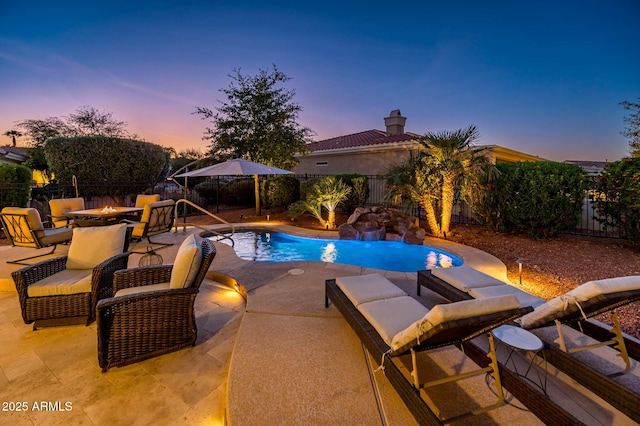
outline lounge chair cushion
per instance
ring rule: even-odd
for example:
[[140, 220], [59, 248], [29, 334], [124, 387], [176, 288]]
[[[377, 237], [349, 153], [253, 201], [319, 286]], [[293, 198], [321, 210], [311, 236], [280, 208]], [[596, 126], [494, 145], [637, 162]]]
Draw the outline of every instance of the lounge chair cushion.
[[118, 225], [107, 226], [76, 228], [73, 229], [73, 237], [69, 248], [66, 269], [92, 269], [104, 261], [114, 256], [122, 253], [126, 236], [127, 224], [116, 224]]
[[519, 321], [523, 328], [529, 328], [534, 325], [538, 324], [546, 318], [551, 317], [573, 305], [580, 303], [593, 298], [601, 294], [607, 294], [640, 289], [640, 276], [626, 276], [587, 282], [564, 294], [556, 297], [535, 308], [533, 312], [523, 316]]
[[407, 293], [378, 273], [358, 276], [342, 277], [336, 278], [336, 284], [357, 308], [360, 304], [378, 300], [396, 297], [407, 296]]
[[170, 290], [170, 283], [166, 282], [167, 283], [160, 283], [141, 286], [127, 288], [119, 290], [115, 293], [114, 297], [127, 296], [125, 295], [137, 294], [154, 291], [161, 290]]
[[458, 266], [460, 267], [444, 268], [435, 268], [431, 270], [432, 275], [446, 282], [456, 288], [464, 292], [468, 293], [471, 288], [477, 288], [501, 285], [505, 284], [504, 282], [483, 273], [475, 269], [465, 265]]
[[428, 309], [416, 300], [409, 296], [401, 296], [392, 298], [373, 301], [361, 304], [358, 309], [363, 315], [373, 326], [387, 344], [390, 344], [395, 335], [406, 328], [417, 320], [423, 317], [428, 313]]
[[186, 288], [192, 285], [199, 271], [202, 259], [202, 250], [199, 242], [194, 234], [192, 234], [184, 240], [179, 249], [174, 262], [171, 274], [170, 283], [170, 288]]
[[36, 282], [28, 286], [27, 293], [29, 297], [36, 297], [75, 294], [80, 293], [88, 293], [92, 291], [92, 270], [74, 270], [66, 269], [61, 271]]
[[37, 231], [36, 233], [42, 246], [46, 246], [63, 243], [71, 240], [73, 235], [73, 231], [68, 228], [63, 227], [59, 228], [45, 229], [41, 231]]
[[496, 297], [468, 300], [447, 304], [436, 305], [422, 317], [411, 323], [404, 329], [395, 334], [389, 344], [392, 350], [397, 350], [414, 340], [418, 342], [421, 336], [437, 325], [450, 321], [459, 320], [465, 318], [471, 318], [493, 313], [516, 309], [520, 308], [520, 304], [515, 296], [510, 295]]
[[515, 295], [522, 307], [530, 306], [534, 308], [543, 304], [547, 301], [546, 300], [530, 294], [512, 285], [504, 284], [505, 285], [469, 289], [469, 294], [476, 299], [508, 295]]

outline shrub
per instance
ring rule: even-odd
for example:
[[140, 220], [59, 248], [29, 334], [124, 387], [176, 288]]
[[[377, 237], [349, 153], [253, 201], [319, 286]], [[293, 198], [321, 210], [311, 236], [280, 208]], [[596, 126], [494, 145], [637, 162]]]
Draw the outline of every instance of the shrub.
[[552, 162], [518, 162], [516, 163], [498, 163], [496, 166], [500, 174], [499, 178], [485, 183], [484, 194], [475, 197], [475, 201], [472, 206], [480, 221], [494, 230], [500, 232], [524, 233], [533, 238], [554, 237], [561, 231], [574, 227], [579, 223], [585, 191], [585, 173], [579, 166]]
[[[81, 136], [69, 138], [62, 137], [49, 139], [45, 146], [45, 153], [49, 168], [60, 184], [69, 184], [75, 175], [80, 186], [88, 183], [101, 185], [95, 188], [95, 195], [126, 195], [113, 193], [114, 187], [111, 183], [124, 181], [136, 186], [131, 190], [139, 194], [148, 188], [152, 188], [163, 176], [168, 159], [168, 155], [161, 146], [147, 142], [103, 136]], [[65, 188], [65, 192], [71, 192], [71, 188]]]
[[281, 175], [264, 180], [261, 186], [261, 193], [262, 203], [265, 208], [285, 208], [296, 201], [300, 199], [300, 182], [296, 177], [285, 175]]
[[252, 205], [255, 201], [255, 185], [253, 177], [249, 179], [240, 179], [232, 181], [220, 188], [220, 202], [227, 205], [248, 206]]
[[306, 200], [310, 194], [314, 192], [314, 189], [317, 183], [320, 182], [321, 178], [311, 178], [300, 182], [300, 200]]
[[210, 204], [216, 201], [218, 194], [218, 183], [213, 181], [208, 180], [199, 183], [194, 186], [194, 189], [198, 196], [202, 198], [206, 204]]
[[340, 174], [335, 177], [345, 183], [351, 190], [348, 196], [342, 203], [341, 208], [344, 212], [351, 213], [358, 207], [363, 207], [369, 197], [369, 192], [368, 179], [365, 175], [357, 174]]
[[624, 237], [637, 244], [640, 237], [640, 158], [627, 158], [608, 164], [596, 183], [596, 193], [602, 195], [595, 198], [595, 208], [601, 217], [599, 221], [606, 227], [619, 227]]
[[30, 199], [31, 189], [32, 171], [27, 166], [12, 164], [0, 164], [0, 209], [8, 206], [19, 207], [27, 207], [28, 203]]

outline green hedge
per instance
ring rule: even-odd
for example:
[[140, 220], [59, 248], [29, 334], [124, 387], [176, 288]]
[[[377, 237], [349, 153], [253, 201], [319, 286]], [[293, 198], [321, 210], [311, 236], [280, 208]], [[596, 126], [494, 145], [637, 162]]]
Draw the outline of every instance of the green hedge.
[[365, 204], [369, 197], [369, 188], [367, 176], [359, 174], [340, 174], [335, 177], [340, 180], [350, 187], [351, 191], [345, 200], [341, 203], [340, 208], [342, 211], [350, 214], [358, 207], [364, 207]]
[[135, 140], [101, 136], [81, 136], [81, 137], [49, 139], [45, 146], [45, 153], [49, 168], [59, 183], [68, 185], [75, 174], [81, 188], [84, 183], [101, 184], [95, 195], [114, 195], [112, 182], [128, 182], [135, 186], [132, 190], [138, 193], [144, 192], [147, 188], [151, 188], [162, 178], [169, 160], [167, 152], [160, 146], [152, 143]]
[[8, 206], [17, 207], [27, 207], [31, 196], [31, 191], [32, 171], [27, 166], [12, 164], [0, 164], [0, 209]]
[[285, 208], [300, 199], [300, 182], [296, 177], [285, 175], [280, 175], [264, 180], [261, 184], [261, 199], [262, 205], [266, 208]]
[[498, 163], [496, 166], [500, 174], [499, 178], [486, 182], [481, 195], [476, 194], [473, 208], [479, 220], [497, 232], [524, 233], [533, 238], [557, 236], [559, 232], [575, 227], [579, 223], [585, 192], [585, 174], [582, 168], [575, 165], [552, 162], [519, 162], [515, 163]]
[[596, 210], [601, 216], [598, 220], [606, 227], [619, 227], [623, 236], [636, 244], [640, 241], [640, 158], [626, 158], [619, 161], [607, 164], [604, 171], [599, 177], [596, 183], [595, 202]]

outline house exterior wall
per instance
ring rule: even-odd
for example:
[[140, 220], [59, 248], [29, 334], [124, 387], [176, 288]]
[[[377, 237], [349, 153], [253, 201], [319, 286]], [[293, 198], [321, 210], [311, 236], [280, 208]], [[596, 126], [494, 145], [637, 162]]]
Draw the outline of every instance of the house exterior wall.
[[[347, 149], [317, 151], [304, 156], [297, 157], [300, 162], [292, 171], [296, 174], [314, 174], [327, 175], [347, 173], [357, 173], [367, 175], [382, 175], [387, 168], [401, 163], [408, 159], [411, 151], [417, 151], [417, 143], [406, 143], [384, 148], [358, 147]], [[495, 145], [488, 145], [487, 154], [492, 163], [501, 162], [532, 161], [547, 161], [539, 157]]]
[[326, 175], [348, 173], [357, 173], [367, 175], [377, 175], [384, 174], [385, 170], [393, 165], [399, 164], [408, 159], [411, 151], [416, 149], [412, 147], [397, 147], [393, 149], [375, 150], [360, 149], [347, 152], [338, 152], [318, 151], [305, 156], [297, 157], [300, 162], [292, 171], [296, 174], [317, 174]]

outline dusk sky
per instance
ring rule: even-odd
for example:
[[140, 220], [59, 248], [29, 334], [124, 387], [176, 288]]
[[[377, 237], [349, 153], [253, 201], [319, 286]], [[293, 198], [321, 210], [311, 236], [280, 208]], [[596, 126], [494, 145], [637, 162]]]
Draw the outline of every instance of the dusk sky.
[[[311, 2], [245, 1], [20, 1], [0, 0], [0, 134], [15, 128], [18, 120], [68, 116], [82, 106], [91, 106], [127, 123], [127, 130], [145, 140], [180, 150], [190, 147], [205, 150], [208, 144], [201, 139], [207, 122], [192, 114], [197, 105], [214, 109], [225, 96], [219, 90], [230, 86], [229, 74], [236, 68], [250, 76], [274, 64], [292, 79], [284, 86], [297, 92], [294, 100], [302, 106], [299, 123], [315, 131], [314, 141], [376, 128], [384, 131], [383, 118], [396, 108], [407, 118], [406, 131], [421, 134], [476, 125], [482, 137], [478, 144], [495, 144], [552, 160], [616, 161], [629, 153], [628, 140], [621, 135], [627, 112], [618, 104], [624, 100], [637, 102], [640, 96], [640, 0], [522, 1]], [[1, 135], [0, 146], [12, 141]]]

